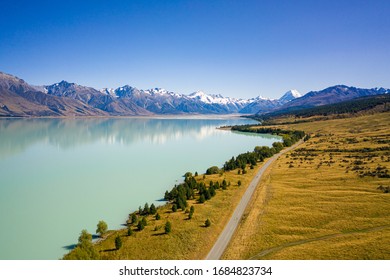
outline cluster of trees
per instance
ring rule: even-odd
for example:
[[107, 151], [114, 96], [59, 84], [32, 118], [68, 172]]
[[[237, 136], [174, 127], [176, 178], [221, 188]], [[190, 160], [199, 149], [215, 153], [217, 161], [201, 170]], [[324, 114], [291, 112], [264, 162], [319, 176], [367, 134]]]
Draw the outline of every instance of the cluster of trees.
[[244, 132], [267, 133], [275, 134], [279, 135], [283, 137], [283, 142], [273, 142], [272, 147], [262, 146], [256, 146], [253, 152], [248, 152], [240, 154], [236, 157], [232, 157], [229, 161], [226, 161], [223, 167], [224, 171], [234, 170], [240, 167], [244, 172], [247, 165], [250, 164], [252, 168], [258, 163], [256, 162], [262, 162], [266, 158], [272, 157], [275, 154], [280, 152], [284, 147], [288, 147], [292, 145], [300, 139], [302, 139], [306, 134], [302, 131], [291, 131], [279, 129], [267, 128], [262, 128], [254, 129], [249, 125], [245, 125], [241, 126], [233, 126], [231, 130], [235, 130]]
[[92, 242], [92, 236], [86, 229], [82, 230], [78, 239], [78, 242], [74, 250], [69, 254], [65, 255], [63, 259], [66, 260], [98, 260], [100, 259], [100, 255], [99, 253], [93, 245]]
[[227, 171], [233, 170], [239, 168], [243, 169], [244, 170], [246, 168], [247, 164], [251, 164], [251, 166], [255, 166], [257, 163], [257, 161], [262, 161], [263, 159], [258, 157], [258, 154], [254, 152], [245, 152], [247, 153], [239, 154], [235, 159], [234, 155], [229, 161], [226, 161], [223, 167], [224, 170]]
[[263, 127], [257, 128], [253, 128], [253, 126], [251, 125], [236, 125], [238, 126], [233, 126], [231, 129], [236, 131], [247, 132], [263, 134], [270, 134], [282, 136], [288, 136], [292, 139], [295, 139], [295, 142], [301, 139], [305, 136], [305, 132], [303, 131], [292, 131], [279, 128]]
[[184, 211], [188, 205], [187, 200], [194, 199], [196, 193], [199, 197], [197, 202], [202, 203], [216, 195], [216, 190], [221, 188], [226, 190], [228, 183], [224, 179], [221, 184], [217, 180], [217, 182], [210, 181], [208, 188], [203, 182], [197, 182], [191, 174], [187, 173], [188, 175], [183, 183], [174, 186], [170, 192], [168, 191], [165, 192], [164, 199], [172, 202], [172, 211], [175, 212], [179, 209]]
[[[85, 229], [83, 229], [80, 234], [77, 245], [71, 254], [65, 255], [63, 259], [68, 260], [96, 260], [100, 259], [100, 255], [93, 245], [92, 240], [92, 235]], [[108, 229], [107, 223], [102, 220], [98, 222], [96, 232], [102, 238]]]
[[157, 213], [157, 209], [155, 205], [152, 203], [150, 207], [148, 203], [145, 203], [143, 210], [141, 206], [140, 205], [139, 210], [138, 212], [140, 216], [156, 215], [155, 214]]

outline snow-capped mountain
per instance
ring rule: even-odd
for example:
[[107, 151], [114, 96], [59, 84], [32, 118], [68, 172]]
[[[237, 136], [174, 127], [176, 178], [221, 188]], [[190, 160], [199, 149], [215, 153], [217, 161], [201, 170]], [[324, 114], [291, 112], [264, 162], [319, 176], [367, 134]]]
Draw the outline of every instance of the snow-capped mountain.
[[278, 99], [273, 99], [265, 98], [261, 96], [257, 96], [259, 97], [249, 99], [247, 105], [239, 111], [240, 113], [245, 114], [252, 114], [256, 113], [260, 111], [264, 112], [268, 112], [281, 105], [281, 104]]
[[209, 94], [211, 95], [206, 94], [202, 91], [198, 91], [188, 95], [189, 98], [195, 99], [207, 104], [226, 104], [235, 102], [237, 99], [227, 97], [223, 97], [223, 96], [219, 94], [217, 95]]
[[55, 116], [114, 115], [118, 116], [164, 114], [230, 114], [234, 113], [251, 114], [259, 111], [268, 112], [299, 95], [293, 91], [283, 96], [281, 100], [264, 98], [260, 96], [249, 99], [244, 99], [225, 97], [219, 94], [207, 94], [201, 90], [187, 95], [173, 92], [160, 88], [155, 88], [144, 90], [127, 85], [115, 89], [111, 88], [104, 88], [100, 90], [65, 81], [45, 86], [32, 86], [17, 77], [0, 72], [0, 115], [9, 116]]
[[299, 98], [296, 98], [278, 108], [279, 109], [283, 110], [287, 108], [309, 108], [324, 105], [337, 103], [350, 100], [361, 97], [367, 96], [371, 96], [390, 93], [390, 89], [380, 88], [376, 88], [368, 89], [352, 87], [344, 85], [338, 85], [329, 87], [320, 91], [312, 91], [307, 93], [303, 96]]
[[249, 100], [226, 97], [219, 94], [218, 95], [212, 94], [207, 94], [202, 91], [198, 91], [188, 95], [189, 98], [208, 105], [207, 107], [212, 107], [219, 112], [224, 113], [237, 113], [247, 105], [251, 102]]
[[279, 103], [280, 102], [284, 104], [294, 99], [302, 97], [302, 96], [297, 90], [293, 89], [292, 89], [288, 91], [279, 99]]

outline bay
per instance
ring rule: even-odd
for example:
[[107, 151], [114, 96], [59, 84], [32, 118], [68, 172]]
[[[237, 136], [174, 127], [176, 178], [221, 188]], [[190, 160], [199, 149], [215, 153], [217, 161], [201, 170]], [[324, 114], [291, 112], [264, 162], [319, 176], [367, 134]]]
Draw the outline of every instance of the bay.
[[187, 171], [203, 173], [210, 165], [222, 166], [225, 161], [240, 153], [253, 150], [255, 146], [269, 145], [280, 139], [275, 136], [246, 134], [216, 129], [219, 126], [256, 123], [252, 120], [235, 117], [212, 117], [190, 118], [131, 118], [89, 119], [0, 119], [0, 221], [1, 225], [0, 238], [0, 259], [59, 259], [75, 244], [82, 229], [86, 229], [93, 234], [100, 219], [106, 221], [110, 229], [119, 229], [130, 213], [146, 203], [160, 205], [165, 191], [171, 189], [174, 184], [182, 181], [182, 175]]

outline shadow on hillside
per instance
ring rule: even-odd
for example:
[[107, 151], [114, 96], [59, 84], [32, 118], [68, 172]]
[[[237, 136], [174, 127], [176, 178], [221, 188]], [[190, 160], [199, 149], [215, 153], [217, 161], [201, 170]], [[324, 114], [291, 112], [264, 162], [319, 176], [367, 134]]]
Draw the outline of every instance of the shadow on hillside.
[[115, 248], [111, 248], [113, 249], [108, 249], [102, 250], [99, 252], [110, 252], [118, 250]]
[[70, 250], [74, 250], [72, 249], [76, 248], [77, 244], [70, 244], [72, 245], [67, 245], [62, 247], [63, 249]]

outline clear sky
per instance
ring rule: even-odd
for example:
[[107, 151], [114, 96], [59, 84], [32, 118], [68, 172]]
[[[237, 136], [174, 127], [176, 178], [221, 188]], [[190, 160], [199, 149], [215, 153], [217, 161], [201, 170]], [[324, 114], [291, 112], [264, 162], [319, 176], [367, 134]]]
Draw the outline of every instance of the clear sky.
[[278, 98], [286, 91], [293, 88], [305, 93], [311, 90], [318, 90], [337, 84], [343, 84], [365, 88], [380, 87], [390, 88], [390, 0], [325, 1], [231, 0], [154, 1], [148, 0], [120, 1], [115, 0], [73, 1], [22, 1], [2, 1], [0, 8], [0, 71], [15, 75], [34, 85], [52, 84], [63, 80], [97, 88], [108, 87], [114, 88], [127, 84], [142, 89], [158, 87], [184, 94], [188, 94], [197, 90], [233, 97], [249, 98], [260, 95], [271, 98]]

